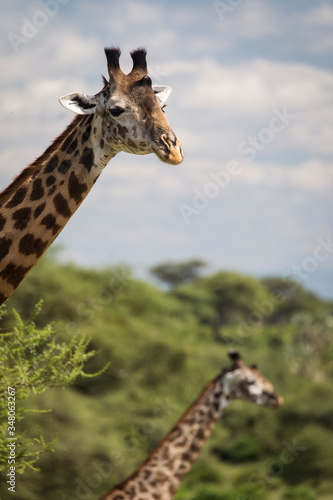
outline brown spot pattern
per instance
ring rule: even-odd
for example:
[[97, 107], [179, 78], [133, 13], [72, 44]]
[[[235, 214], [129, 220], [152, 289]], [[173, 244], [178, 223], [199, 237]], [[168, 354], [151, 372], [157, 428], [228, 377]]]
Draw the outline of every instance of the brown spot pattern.
[[61, 193], [59, 193], [54, 197], [53, 201], [55, 208], [59, 214], [68, 219], [71, 215], [71, 211], [70, 209], [67, 201]]
[[34, 217], [36, 220], [43, 211], [44, 211], [46, 204], [45, 202], [41, 204], [35, 209], [34, 213]]
[[136, 146], [133, 140], [129, 139], [127, 139], [128, 146], [133, 147], [131, 148], [135, 148]]
[[76, 203], [78, 203], [82, 201], [83, 197], [83, 193], [87, 191], [88, 189], [87, 185], [84, 183], [80, 183], [77, 177], [73, 171], [72, 171], [69, 178], [68, 187], [70, 197], [76, 201]]
[[55, 176], [51, 175], [48, 178], [47, 176], [46, 182], [46, 186], [48, 187], [52, 185], [56, 180]]
[[180, 428], [175, 428], [170, 436], [169, 441], [172, 442], [177, 439], [181, 436], [182, 436], [182, 432]]
[[6, 220], [0, 213], [0, 231], [2, 230], [6, 222]]
[[22, 203], [27, 193], [27, 189], [26, 187], [23, 187], [19, 188], [8, 202], [6, 205], [7, 208], [12, 208]]
[[[82, 135], [81, 142], [82, 144], [87, 141], [90, 137], [91, 131], [91, 125], [89, 124], [86, 129], [83, 133]], [[90, 122], [89, 123], [91, 122], [92, 116], [88, 118], [90, 118]]]
[[45, 242], [40, 238], [35, 238], [33, 234], [29, 233], [26, 234], [26, 235], [21, 238], [19, 245], [19, 250], [22, 254], [27, 255], [35, 254], [38, 259], [41, 255], [42, 255], [45, 250], [47, 246], [47, 242]]
[[74, 130], [74, 131], [70, 133], [64, 141], [61, 147], [61, 151], [65, 151], [67, 149], [74, 138], [76, 134], [76, 130]]
[[14, 228], [17, 229], [22, 230], [26, 228], [31, 218], [32, 211], [30, 207], [25, 207], [27, 208], [23, 208], [16, 210], [13, 214], [13, 220], [15, 220]]
[[120, 124], [118, 124], [117, 127], [119, 135], [124, 139], [125, 139], [128, 133], [128, 131], [127, 127], [123, 126]]
[[44, 173], [51, 173], [57, 168], [59, 161], [58, 155], [54, 155], [48, 162], [44, 170]]
[[94, 163], [94, 153], [92, 148], [85, 147], [83, 151], [82, 156], [79, 161], [80, 165], [81, 164], [90, 172], [91, 169]]
[[144, 480], [148, 480], [151, 477], [152, 473], [149, 469], [148, 469], [144, 471]]
[[136, 490], [134, 486], [131, 486], [131, 487], [125, 490], [125, 492], [129, 497], [132, 500], [136, 494]]
[[11, 285], [15, 288], [16, 288], [23, 279], [32, 266], [25, 267], [23, 266], [16, 266], [15, 264], [11, 263], [4, 268], [0, 274], [0, 278], [1, 277]]
[[67, 149], [67, 153], [70, 154], [71, 154], [76, 150], [78, 143], [77, 139], [75, 138], [74, 140]]
[[36, 179], [33, 184], [33, 188], [30, 196], [30, 200], [33, 201], [37, 200], [43, 197], [44, 195], [44, 188], [43, 188], [41, 179]]
[[62, 174], [64, 174], [68, 171], [71, 166], [71, 161], [69, 160], [63, 160], [59, 166], [58, 168], [58, 172]]
[[41, 224], [46, 226], [46, 229], [52, 230], [54, 236], [59, 230], [60, 230], [62, 226], [56, 223], [56, 219], [54, 215], [50, 213], [49, 213], [42, 219]]
[[143, 482], [141, 481], [139, 481], [139, 489], [141, 493], [147, 493], [148, 491]]
[[12, 244], [12, 240], [8, 238], [3, 237], [1, 238], [0, 239], [0, 261], [7, 255]]

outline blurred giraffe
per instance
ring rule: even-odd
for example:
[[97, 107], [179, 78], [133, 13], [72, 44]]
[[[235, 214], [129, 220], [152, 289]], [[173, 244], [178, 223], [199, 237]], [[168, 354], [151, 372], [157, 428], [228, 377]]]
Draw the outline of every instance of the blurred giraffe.
[[276, 393], [273, 386], [260, 372], [255, 365], [249, 367], [244, 364], [238, 352], [233, 351], [228, 354], [231, 359], [231, 366], [220, 373], [206, 386], [201, 394], [157, 447], [130, 477], [102, 496], [99, 500], [167, 500], [172, 499], [196, 458], [216, 423], [223, 413], [226, 407], [234, 400], [243, 400], [268, 408], [277, 409], [283, 402], [283, 398]]

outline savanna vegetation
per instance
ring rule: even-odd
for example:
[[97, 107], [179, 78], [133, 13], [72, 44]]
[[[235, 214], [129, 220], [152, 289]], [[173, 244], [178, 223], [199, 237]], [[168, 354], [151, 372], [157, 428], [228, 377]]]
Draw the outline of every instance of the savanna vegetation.
[[[177, 420], [207, 382], [228, 363], [226, 354], [229, 348], [238, 348], [247, 363], [256, 363], [284, 397], [285, 405], [275, 412], [241, 402], [232, 403], [218, 424], [176, 496], [177, 500], [330, 500], [333, 489], [333, 304], [319, 299], [297, 283], [275, 277], [260, 280], [230, 272], [205, 275], [203, 262], [196, 260], [186, 263], [167, 263], [155, 267], [151, 272], [167, 286], [159, 287], [136, 279], [126, 267], [122, 266], [99, 270], [61, 264], [46, 255], [8, 301], [0, 325], [0, 357], [2, 409], [8, 404], [5, 394], [8, 384], [16, 388], [18, 459], [15, 493], [7, 491], [7, 450], [0, 447], [2, 475], [0, 497], [21, 500], [96, 500], [102, 492], [131, 473]], [[2, 425], [2, 441], [6, 438], [7, 425]], [[42, 297], [44, 306], [35, 307]]]

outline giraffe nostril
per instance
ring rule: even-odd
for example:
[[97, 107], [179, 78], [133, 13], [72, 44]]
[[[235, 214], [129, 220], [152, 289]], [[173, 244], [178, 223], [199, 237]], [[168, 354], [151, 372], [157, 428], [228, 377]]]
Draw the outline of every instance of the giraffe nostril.
[[162, 134], [161, 136], [162, 142], [166, 145], [169, 150], [170, 148], [170, 142], [168, 136], [166, 134]]

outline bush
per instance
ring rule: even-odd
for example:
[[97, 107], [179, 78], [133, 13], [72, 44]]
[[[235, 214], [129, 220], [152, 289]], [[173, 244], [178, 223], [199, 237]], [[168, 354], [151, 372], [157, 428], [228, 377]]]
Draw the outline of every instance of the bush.
[[236, 442], [228, 447], [214, 447], [212, 452], [222, 460], [226, 460], [232, 462], [238, 463], [247, 462], [258, 460], [263, 457], [263, 453], [257, 441], [253, 437], [244, 435], [237, 439]]
[[309, 489], [304, 486], [298, 486], [288, 490], [284, 495], [283, 499], [286, 500], [316, 500], [315, 496]]
[[[0, 470], [5, 476], [8, 469], [8, 451], [7, 444], [9, 438], [15, 439], [16, 453], [14, 460], [16, 472], [23, 473], [27, 467], [36, 470], [34, 465], [38, 460], [41, 454], [51, 450], [51, 443], [46, 444], [42, 434], [37, 437], [19, 430], [24, 422], [25, 415], [29, 410], [23, 406], [23, 401], [34, 395], [42, 393], [51, 387], [63, 387], [73, 382], [78, 376], [87, 377], [83, 369], [84, 363], [94, 355], [94, 351], [86, 352], [89, 339], [75, 337], [67, 344], [63, 343], [59, 344], [54, 342], [52, 325], [48, 325], [40, 330], [36, 328], [35, 321], [42, 307], [39, 302], [29, 322], [24, 323], [18, 313], [14, 311], [16, 325], [12, 331], [0, 334], [0, 363], [1, 367], [0, 390], [0, 406], [1, 414], [5, 416], [1, 423], [0, 430], [1, 439], [0, 446]], [[0, 319], [6, 313], [2, 307], [0, 313]], [[13, 425], [8, 425], [9, 421]]]

